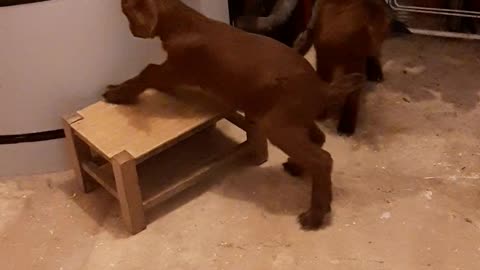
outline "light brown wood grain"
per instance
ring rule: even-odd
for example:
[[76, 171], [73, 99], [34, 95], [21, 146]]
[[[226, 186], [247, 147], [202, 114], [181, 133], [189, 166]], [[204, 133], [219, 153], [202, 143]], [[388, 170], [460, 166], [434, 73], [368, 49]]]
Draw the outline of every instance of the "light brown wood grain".
[[78, 112], [83, 119], [72, 124], [72, 127], [79, 136], [106, 158], [110, 159], [123, 151], [127, 151], [139, 162], [152, 155], [205, 128], [222, 118], [222, 113], [209, 110], [203, 106], [186, 103], [158, 92], [146, 92], [138, 105], [131, 106], [113, 105], [100, 101]]
[[136, 234], [146, 228], [145, 216], [142, 201], [142, 196], [137, 173], [135, 160], [132, 155], [125, 151], [124, 151], [113, 157], [111, 161], [117, 189], [118, 199], [120, 204], [121, 212], [124, 221], [127, 228], [132, 234]]

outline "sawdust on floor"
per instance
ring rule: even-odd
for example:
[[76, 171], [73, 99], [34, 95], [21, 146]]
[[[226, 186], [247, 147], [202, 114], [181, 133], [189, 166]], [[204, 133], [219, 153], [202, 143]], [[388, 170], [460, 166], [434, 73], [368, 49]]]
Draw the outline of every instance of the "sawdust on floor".
[[[333, 216], [331, 226], [316, 232], [301, 232], [295, 216], [308, 207], [309, 179], [295, 179], [283, 173], [280, 165], [286, 158], [278, 149], [271, 147], [269, 162], [259, 168], [236, 166], [209, 174], [202, 183], [148, 213], [149, 225], [145, 231], [132, 237], [125, 233], [115, 201], [106, 192], [99, 190], [89, 194], [81, 194], [76, 187], [71, 172], [0, 179], [0, 263], [3, 270], [44, 269], [70, 270], [125, 269], [196, 269], [313, 269], [350, 269], [354, 270], [397, 269], [474, 270], [480, 266], [480, 116], [479, 99], [480, 43], [475, 42], [414, 37], [389, 40], [384, 48], [385, 82], [378, 85], [368, 94], [357, 134], [351, 138], [338, 137], [334, 132], [334, 123], [328, 122], [323, 125], [328, 134], [326, 147], [335, 159]], [[151, 161], [153, 176], [172, 175], [180, 170], [174, 166], [161, 166]], [[239, 131], [221, 122], [219, 129], [232, 138], [240, 138]], [[177, 159], [176, 164], [194, 162], [194, 152]]]

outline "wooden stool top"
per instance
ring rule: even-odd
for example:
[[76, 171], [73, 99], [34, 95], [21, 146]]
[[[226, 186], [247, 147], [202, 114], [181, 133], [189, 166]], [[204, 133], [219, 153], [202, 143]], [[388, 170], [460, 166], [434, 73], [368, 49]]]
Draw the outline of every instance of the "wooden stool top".
[[191, 95], [177, 98], [152, 90], [148, 90], [139, 97], [139, 104], [133, 105], [115, 105], [100, 101], [77, 112], [78, 117], [71, 122], [71, 126], [75, 133], [93, 148], [106, 158], [110, 159], [125, 150], [139, 162], [189, 136], [223, 118], [223, 111], [212, 103], [207, 106], [205, 96]]

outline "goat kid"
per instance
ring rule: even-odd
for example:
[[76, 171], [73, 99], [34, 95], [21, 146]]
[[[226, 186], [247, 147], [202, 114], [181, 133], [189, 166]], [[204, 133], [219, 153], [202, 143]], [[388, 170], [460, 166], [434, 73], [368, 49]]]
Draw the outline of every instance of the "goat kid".
[[332, 192], [331, 175], [333, 163], [331, 155], [321, 148], [326, 138], [314, 121], [319, 112], [329, 103], [344, 99], [354, 86], [362, 82], [362, 74], [353, 74], [344, 76], [330, 84], [322, 81], [308, 62], [300, 55], [290, 48], [269, 38], [245, 32], [220, 22], [209, 19], [177, 0], [122, 0], [122, 10], [128, 19], [132, 35], [141, 38], [160, 38], [164, 49], [168, 54], [167, 60], [161, 65], [150, 64], [138, 75], [119, 85], [111, 86], [104, 94], [105, 101], [118, 104], [133, 104], [145, 89], [152, 88], [168, 93], [180, 85], [193, 85], [218, 98], [232, 109], [244, 111], [248, 119], [252, 119], [261, 129], [262, 138], [266, 139], [286, 153], [289, 157], [312, 174], [312, 192], [310, 209], [299, 216], [299, 221], [303, 229], [310, 230], [320, 228], [324, 220], [324, 216], [331, 211]]
[[[392, 11], [384, 0], [316, 0], [308, 27], [295, 41], [294, 49], [302, 55], [306, 54], [313, 44], [316, 51], [317, 67], [317, 73], [323, 80], [330, 82], [334, 80], [336, 76], [351, 73], [357, 73], [366, 74], [366, 80], [380, 82], [384, 77], [380, 61], [382, 45], [389, 33], [410, 33], [407, 27], [396, 19]], [[337, 128], [338, 134], [351, 135], [355, 132], [361, 95], [362, 87], [356, 86], [356, 90], [352, 91], [345, 100]], [[320, 115], [324, 116], [325, 112]]]

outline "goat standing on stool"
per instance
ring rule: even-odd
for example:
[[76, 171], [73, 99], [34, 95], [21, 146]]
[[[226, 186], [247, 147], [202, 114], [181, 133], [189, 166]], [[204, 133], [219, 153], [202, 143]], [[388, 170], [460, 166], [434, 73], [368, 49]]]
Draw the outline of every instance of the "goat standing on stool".
[[333, 162], [329, 153], [322, 149], [324, 135], [314, 123], [316, 117], [326, 104], [344, 98], [354, 86], [361, 82], [362, 75], [356, 74], [347, 76], [330, 84], [323, 82], [317, 75], [309, 63], [300, 55], [285, 45], [266, 37], [248, 33], [225, 24], [209, 19], [177, 0], [122, 0], [122, 8], [129, 21], [132, 34], [141, 38], [154, 38], [158, 36], [163, 42], [163, 46], [168, 55], [167, 61], [160, 65], [150, 64], [137, 76], [119, 85], [111, 86], [104, 96], [108, 102], [123, 104], [135, 103], [137, 96], [148, 88], [154, 88], [167, 93], [179, 85], [195, 85], [220, 99], [231, 108], [241, 110], [261, 128], [263, 141], [267, 139], [312, 174], [312, 193], [310, 209], [299, 216], [299, 221], [304, 229], [318, 229], [322, 224], [325, 215], [330, 212], [330, 205], [332, 198], [331, 175]]

